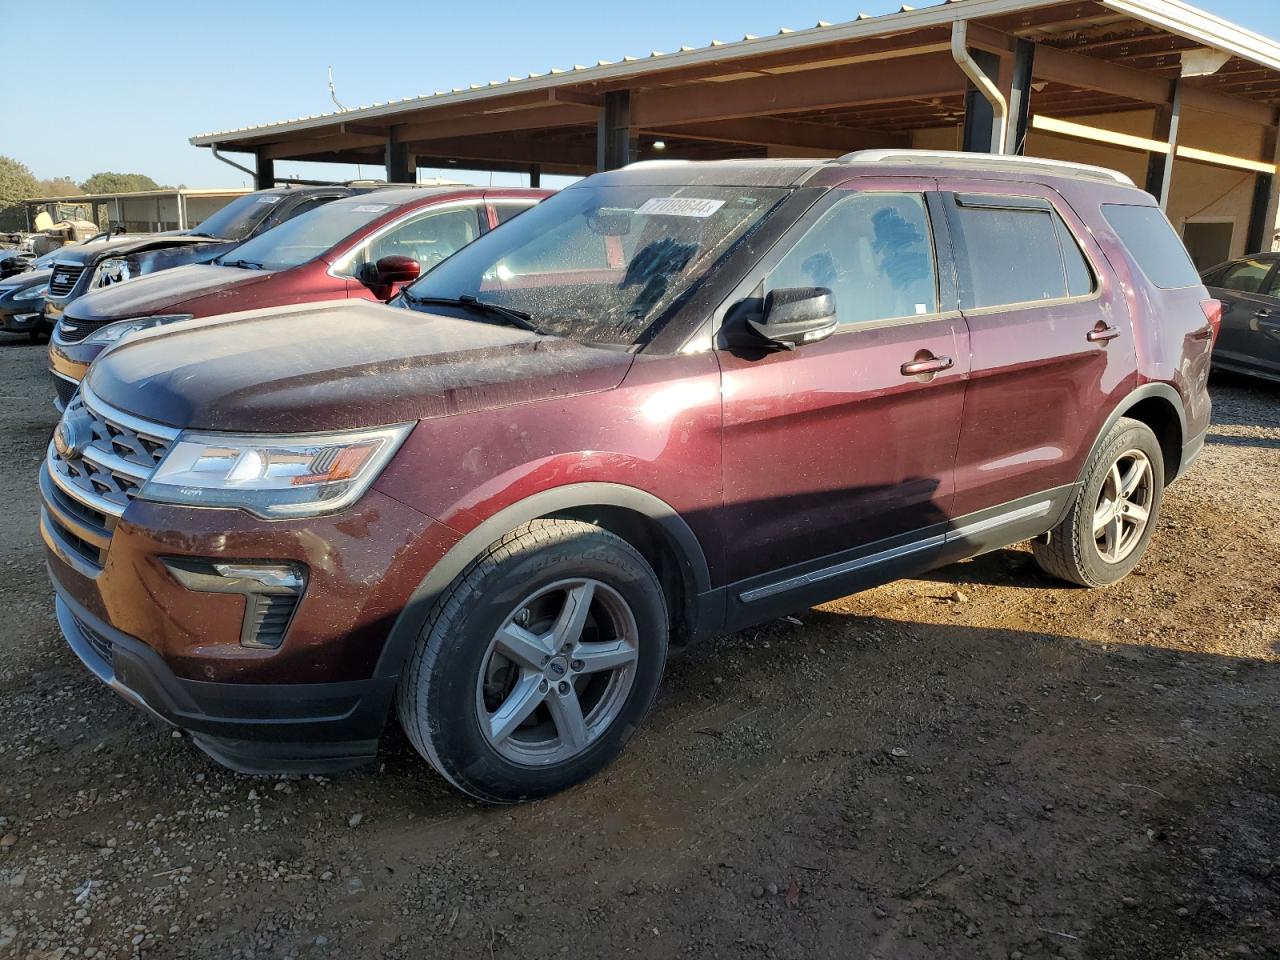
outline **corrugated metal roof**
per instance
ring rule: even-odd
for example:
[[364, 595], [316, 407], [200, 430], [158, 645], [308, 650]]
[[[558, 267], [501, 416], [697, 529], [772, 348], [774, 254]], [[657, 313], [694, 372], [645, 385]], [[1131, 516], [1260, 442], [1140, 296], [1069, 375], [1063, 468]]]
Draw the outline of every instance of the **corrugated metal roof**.
[[[835, 24], [821, 21], [811, 28], [796, 30], [784, 27], [766, 38], [748, 34], [732, 43], [715, 39], [703, 47], [682, 46], [671, 53], [655, 50], [644, 56], [623, 56], [619, 61], [600, 60], [593, 66], [576, 64], [570, 68], [552, 67], [544, 72], [499, 80], [346, 109], [196, 135], [190, 142], [201, 147], [239, 138], [304, 129], [340, 122], [374, 119], [414, 109], [486, 99], [494, 95], [538, 91], [568, 84], [612, 80], [646, 72], [659, 59], [664, 68], [780, 51], [947, 24], [953, 20], [1005, 15], [1058, 5], [1065, 0], [945, 0], [940, 4], [918, 9], [904, 3], [898, 11], [874, 17], [861, 13], [853, 20]], [[1280, 71], [1280, 44], [1177, 0], [1097, 0], [1102, 5], [1123, 14]]]

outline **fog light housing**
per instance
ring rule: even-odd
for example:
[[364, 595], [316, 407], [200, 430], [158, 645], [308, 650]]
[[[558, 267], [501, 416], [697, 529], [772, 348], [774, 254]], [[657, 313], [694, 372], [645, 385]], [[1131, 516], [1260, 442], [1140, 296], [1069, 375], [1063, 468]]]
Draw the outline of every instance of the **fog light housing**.
[[237, 594], [245, 597], [245, 611], [242, 620], [240, 642], [242, 646], [261, 649], [279, 649], [307, 584], [305, 567], [287, 563], [278, 564], [229, 562], [183, 558], [167, 558], [163, 562], [175, 579], [186, 588], [198, 592]]

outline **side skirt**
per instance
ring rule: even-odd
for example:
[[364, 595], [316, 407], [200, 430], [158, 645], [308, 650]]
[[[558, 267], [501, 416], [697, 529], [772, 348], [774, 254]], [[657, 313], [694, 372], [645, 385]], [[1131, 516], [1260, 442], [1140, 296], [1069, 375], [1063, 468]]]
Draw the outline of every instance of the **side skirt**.
[[893, 538], [884, 540], [740, 581], [727, 587], [726, 629], [735, 630], [795, 611], [1042, 535], [1054, 527], [1067, 510], [1077, 485], [1069, 484]]

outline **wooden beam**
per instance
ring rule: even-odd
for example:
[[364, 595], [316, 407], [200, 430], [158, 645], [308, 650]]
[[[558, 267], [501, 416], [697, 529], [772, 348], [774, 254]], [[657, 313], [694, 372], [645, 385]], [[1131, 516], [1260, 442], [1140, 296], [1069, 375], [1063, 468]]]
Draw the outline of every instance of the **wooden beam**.
[[731, 84], [710, 83], [637, 91], [632, 100], [632, 125], [646, 130], [672, 125], [833, 108], [859, 104], [937, 97], [962, 93], [965, 87], [964, 76], [949, 55], [941, 53], [877, 63], [863, 63], [782, 75], [741, 79]]
[[654, 128], [643, 128], [643, 132], [657, 135], [741, 144], [826, 150], [841, 154], [855, 149], [900, 148], [910, 146], [910, 138], [904, 135], [843, 126], [766, 117], [756, 117], [731, 120], [710, 121], [693, 124], [672, 124]]
[[[1171, 103], [1173, 94], [1173, 80], [1154, 74], [1047, 46], [1042, 44], [1037, 50], [1034, 73], [1037, 79], [1046, 80], [1148, 103], [1164, 105]], [[1274, 108], [1220, 93], [1189, 83], [1182, 85], [1182, 108], [1215, 113], [1264, 126], [1273, 126], [1276, 121]]]
[[297, 159], [316, 155], [366, 147], [385, 148], [387, 137], [364, 134], [341, 134], [332, 136], [312, 139], [295, 139], [267, 144], [258, 148], [259, 155], [271, 160], [284, 159]]
[[1169, 80], [1086, 56], [1075, 54], [1042, 44], [1038, 47], [1033, 74], [1038, 79], [1062, 83], [1079, 88], [1088, 89], [1150, 103], [1166, 104], [1172, 100], [1172, 85]]
[[523, 131], [580, 125], [587, 126], [595, 125], [596, 110], [590, 107], [567, 104], [560, 104], [519, 110], [496, 114], [481, 114], [438, 121], [415, 122], [404, 126], [401, 135], [405, 142]]
[[429, 156], [463, 160], [481, 160], [520, 164], [525, 171], [531, 163], [542, 163], [544, 171], [555, 165], [595, 168], [595, 145], [592, 138], [556, 141], [546, 137], [504, 137], [495, 135], [490, 137], [450, 138], [415, 142], [413, 146], [418, 157], [419, 166], [432, 165], [422, 158]]

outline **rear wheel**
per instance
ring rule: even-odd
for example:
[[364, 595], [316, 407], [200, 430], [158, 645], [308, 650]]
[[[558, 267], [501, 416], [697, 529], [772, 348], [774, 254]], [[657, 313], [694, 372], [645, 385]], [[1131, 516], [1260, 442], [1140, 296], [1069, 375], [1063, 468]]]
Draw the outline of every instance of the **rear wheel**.
[[1164, 466], [1161, 448], [1151, 428], [1139, 421], [1123, 417], [1117, 421], [1087, 465], [1085, 477], [1066, 517], [1050, 534], [1047, 542], [1034, 542], [1033, 555], [1043, 571], [1067, 581], [1090, 587], [1106, 586], [1119, 581], [1139, 563], [1156, 526], [1164, 489]]
[[401, 724], [419, 752], [457, 788], [489, 802], [512, 802], [545, 796], [593, 775], [618, 754], [652, 704], [665, 662], [668, 636], [665, 602], [657, 577], [641, 555], [625, 541], [590, 524], [566, 520], [541, 520], [522, 526], [494, 544], [459, 576], [426, 624], [400, 682], [397, 700]]

